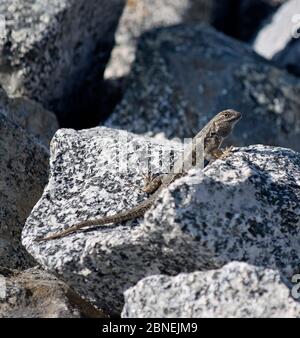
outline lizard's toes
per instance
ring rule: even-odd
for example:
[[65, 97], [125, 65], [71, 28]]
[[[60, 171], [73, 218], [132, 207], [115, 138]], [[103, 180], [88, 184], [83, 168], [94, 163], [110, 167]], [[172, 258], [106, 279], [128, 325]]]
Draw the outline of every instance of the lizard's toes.
[[218, 158], [223, 160], [225, 159], [231, 155], [232, 154], [233, 146], [229, 146], [231, 147], [226, 147], [223, 151], [221, 156]]

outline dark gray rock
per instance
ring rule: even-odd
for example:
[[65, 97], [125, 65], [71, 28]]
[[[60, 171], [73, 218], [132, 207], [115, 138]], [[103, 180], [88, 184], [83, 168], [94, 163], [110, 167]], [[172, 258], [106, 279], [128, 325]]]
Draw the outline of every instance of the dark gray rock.
[[20, 126], [36, 137], [39, 140], [48, 148], [52, 137], [57, 129], [59, 128], [57, 120], [55, 115], [51, 112], [45, 109], [39, 104], [31, 100], [24, 98], [9, 98], [3, 89], [0, 86], [0, 112], [6, 116], [6, 117]]
[[[141, 219], [98, 227], [46, 242], [34, 242], [35, 238], [59, 231], [81, 221], [129, 209], [147, 196], [138, 189], [150, 158], [153, 165], [152, 172], [165, 171], [170, 149], [181, 150], [178, 143], [167, 141], [161, 142], [144, 137], [105, 128], [95, 128], [87, 131], [59, 130], [51, 143], [51, 168], [49, 182], [40, 201], [35, 206], [23, 229], [22, 240], [25, 247], [42, 266], [56, 273], [82, 296], [97, 306], [112, 313], [120, 313], [123, 303], [122, 293], [146, 276], [163, 273], [171, 275], [198, 270], [205, 270], [219, 267], [233, 260], [239, 260], [278, 269], [288, 278], [299, 270], [300, 169], [300, 155], [291, 150], [261, 146], [254, 146], [234, 151], [233, 155], [225, 161], [217, 161], [203, 171], [193, 170], [188, 176], [177, 181], [163, 193], [153, 208]], [[151, 153], [147, 149], [152, 142]], [[164, 166], [160, 168], [160, 160]]]
[[106, 316], [80, 297], [64, 283], [60, 281], [52, 275], [36, 267], [22, 272], [5, 269], [0, 269], [0, 318], [78, 318], [87, 317], [102, 318]]
[[116, 34], [116, 44], [113, 49], [111, 57], [104, 74], [105, 78], [110, 79], [122, 77], [126, 76], [130, 72], [132, 64], [135, 58], [137, 41], [141, 34], [149, 30], [160, 27], [168, 26], [184, 22], [210, 22], [212, 2], [211, 0], [128, 0], [121, 17]]
[[223, 32], [228, 35], [244, 41], [250, 41], [255, 36], [263, 22], [273, 13], [277, 10], [279, 6], [287, 0], [221, 0], [223, 1], [213, 0], [214, 6], [213, 8], [212, 21], [213, 26], [218, 30]]
[[294, 300], [290, 295], [290, 291], [281, 280], [280, 274], [276, 271], [253, 266], [238, 262], [232, 262], [217, 270], [180, 274], [174, 277], [160, 275], [147, 277], [125, 292], [125, 305], [122, 312], [122, 318], [244, 318], [300, 318], [300, 303]]
[[0, 266], [12, 268], [25, 268], [33, 264], [33, 260], [22, 245], [20, 240], [22, 228], [31, 210], [42, 194], [43, 189], [47, 181], [49, 155], [48, 150], [32, 137], [28, 136], [28, 133], [20, 127], [9, 121], [4, 115], [0, 113], [0, 206]]
[[297, 0], [289, 0], [282, 6], [262, 28], [259, 32], [254, 42], [254, 48], [258, 53], [267, 58], [270, 59], [279, 66], [287, 69], [291, 72], [299, 76], [300, 72], [299, 60], [300, 54], [300, 2]]
[[145, 34], [140, 42], [137, 58], [123, 100], [106, 122], [107, 126], [123, 129], [138, 133], [163, 133], [168, 137], [191, 137], [216, 113], [228, 107], [243, 112], [243, 118], [229, 141], [237, 145], [245, 145], [258, 143], [285, 146], [300, 150], [300, 80], [272, 66], [256, 54], [246, 45], [227, 37], [204, 25], [179, 25], [174, 27], [161, 29]]
[[63, 121], [69, 113], [81, 103], [80, 97], [87, 95], [85, 88], [88, 83], [92, 84], [94, 80], [98, 82], [103, 72], [113, 44], [114, 34], [125, 0], [103, 0], [99, 1], [89, 0], [9, 0], [0, 2], [0, 13], [6, 18], [6, 35], [0, 51], [0, 82], [9, 95], [20, 96], [26, 96], [43, 104], [46, 108], [58, 113], [59, 117]]
[[[290, 41], [286, 47], [281, 51], [274, 55], [273, 60], [277, 64], [282, 67], [287, 69], [289, 72], [294, 74], [298, 76], [300, 76], [300, 67], [299, 63], [300, 57], [300, 38], [296, 39], [294, 39]], [[300, 19], [300, 14], [299, 17]]]

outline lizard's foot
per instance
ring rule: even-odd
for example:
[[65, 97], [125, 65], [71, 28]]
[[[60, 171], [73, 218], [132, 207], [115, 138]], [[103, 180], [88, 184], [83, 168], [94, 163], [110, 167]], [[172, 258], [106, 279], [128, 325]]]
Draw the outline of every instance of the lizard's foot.
[[222, 160], [226, 159], [226, 158], [232, 154], [233, 146], [229, 146], [231, 147], [226, 147], [226, 148], [221, 150], [222, 153], [218, 158]]
[[159, 187], [161, 185], [162, 179], [161, 175], [145, 174], [143, 174], [144, 180], [144, 186], [141, 190], [144, 192], [148, 193], [152, 193], [156, 191]]
[[229, 147], [224, 148], [226, 149], [215, 149], [212, 151], [210, 153], [209, 163], [211, 163], [216, 160], [219, 159], [223, 160], [227, 158], [232, 152], [233, 147], [231, 146]]

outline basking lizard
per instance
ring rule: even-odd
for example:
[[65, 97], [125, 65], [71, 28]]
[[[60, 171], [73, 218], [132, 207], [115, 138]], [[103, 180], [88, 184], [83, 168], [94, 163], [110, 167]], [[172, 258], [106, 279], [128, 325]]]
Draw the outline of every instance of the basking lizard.
[[228, 151], [221, 150], [220, 147], [224, 139], [231, 134], [235, 124], [241, 117], [241, 113], [238, 112], [231, 109], [227, 109], [219, 113], [207, 123], [204, 127], [193, 139], [187, 152], [185, 152], [184, 157], [177, 160], [174, 165], [172, 172], [163, 175], [150, 180], [143, 190], [146, 192], [151, 193], [150, 197], [136, 206], [128, 210], [109, 216], [97, 219], [91, 219], [75, 224], [68, 228], [62, 231], [43, 238], [37, 238], [36, 241], [45, 241], [60, 238], [86, 227], [103, 225], [111, 223], [117, 223], [140, 217], [153, 205], [163, 189], [169, 186], [174, 180], [183, 175], [183, 168], [185, 173], [190, 169], [195, 166], [196, 159], [201, 151], [201, 146], [204, 151], [203, 158], [210, 162], [223, 156], [227, 155]]

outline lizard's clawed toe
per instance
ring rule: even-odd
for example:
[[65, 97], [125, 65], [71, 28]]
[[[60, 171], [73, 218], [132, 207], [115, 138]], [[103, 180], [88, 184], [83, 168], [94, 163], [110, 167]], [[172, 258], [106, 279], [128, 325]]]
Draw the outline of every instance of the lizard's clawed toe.
[[224, 160], [231, 155], [233, 150], [233, 146], [229, 146], [231, 147], [226, 147], [223, 151], [222, 149], [222, 153], [219, 158], [219, 159]]

